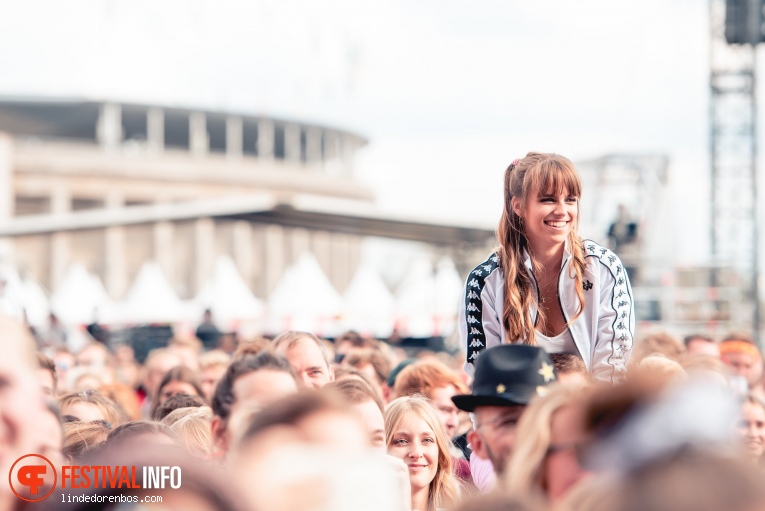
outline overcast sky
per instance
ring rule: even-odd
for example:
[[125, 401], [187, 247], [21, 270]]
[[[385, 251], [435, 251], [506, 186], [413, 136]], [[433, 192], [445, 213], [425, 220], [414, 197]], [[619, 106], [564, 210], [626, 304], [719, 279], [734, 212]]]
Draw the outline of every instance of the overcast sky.
[[670, 157], [672, 204], [677, 203], [672, 222], [678, 262], [702, 262], [706, 253], [708, 208], [708, 2], [697, 0], [485, 0], [477, 2], [442, 0], [329, 0], [325, 2], [290, 0], [269, 2], [218, 0], [27, 0], [4, 4], [0, 22], [0, 94], [73, 96], [184, 105], [271, 114], [337, 125], [364, 134], [371, 142], [358, 157], [358, 176], [377, 190], [380, 208], [495, 224], [501, 209], [501, 175], [509, 162], [530, 150], [553, 151], [581, 161], [614, 152], [662, 152]]

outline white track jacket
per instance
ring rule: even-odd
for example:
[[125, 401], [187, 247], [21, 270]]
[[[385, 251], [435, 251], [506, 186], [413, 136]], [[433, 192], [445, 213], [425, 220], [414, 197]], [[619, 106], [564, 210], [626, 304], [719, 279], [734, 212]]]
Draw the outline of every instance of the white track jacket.
[[[622, 381], [626, 375], [626, 366], [631, 352], [635, 327], [635, 318], [632, 291], [627, 274], [621, 261], [613, 252], [590, 240], [582, 240], [585, 256], [585, 271], [583, 275], [583, 284], [585, 300], [584, 312], [568, 327], [575, 345], [588, 370], [595, 379], [614, 383]], [[467, 278], [464, 302], [458, 322], [460, 337], [467, 349], [466, 371], [473, 375], [475, 360], [484, 349], [506, 342], [522, 342], [522, 340], [507, 340], [502, 318], [502, 310], [504, 302], [504, 276], [498, 255], [494, 254], [471, 271]], [[569, 274], [569, 266], [572, 256], [566, 246], [558, 283], [561, 310], [567, 323], [576, 315], [579, 305], [575, 288], [575, 280]], [[526, 253], [525, 266], [535, 282], [530, 256]], [[531, 315], [535, 325], [538, 318], [536, 307], [532, 306]]]

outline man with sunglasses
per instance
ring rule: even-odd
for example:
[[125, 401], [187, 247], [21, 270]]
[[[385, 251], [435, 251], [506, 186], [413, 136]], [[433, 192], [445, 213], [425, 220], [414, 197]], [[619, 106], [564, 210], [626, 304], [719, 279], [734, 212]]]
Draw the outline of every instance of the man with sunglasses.
[[492, 486], [495, 476], [501, 476], [513, 448], [517, 424], [530, 400], [535, 396], [544, 393], [546, 386], [557, 379], [553, 364], [546, 352], [539, 347], [520, 344], [508, 344], [490, 348], [481, 353], [475, 364], [475, 376], [471, 394], [453, 396], [452, 400], [459, 409], [470, 412], [474, 428], [468, 432], [468, 440], [472, 449], [471, 460], [471, 470], [474, 482], [483, 492]]

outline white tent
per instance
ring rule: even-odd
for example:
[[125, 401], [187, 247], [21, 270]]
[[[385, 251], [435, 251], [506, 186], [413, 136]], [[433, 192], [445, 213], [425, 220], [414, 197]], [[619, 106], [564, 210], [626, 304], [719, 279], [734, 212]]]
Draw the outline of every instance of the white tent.
[[216, 263], [211, 277], [201, 289], [194, 301], [196, 314], [200, 319], [205, 309], [211, 309], [213, 317], [219, 328], [228, 331], [237, 329], [240, 322], [252, 322], [258, 320], [262, 315], [264, 306], [260, 299], [256, 298], [239, 272], [233, 260], [227, 256], [221, 256]]
[[33, 279], [28, 278], [21, 281], [21, 301], [25, 310], [28, 323], [37, 328], [43, 327], [48, 325], [48, 317], [51, 309], [47, 294], [43, 287]]
[[301, 255], [295, 263], [286, 270], [268, 300], [265, 330], [270, 333], [278, 333], [288, 330], [305, 330], [324, 336], [335, 336], [339, 329], [338, 320], [342, 312], [343, 305], [341, 298], [324, 273], [315, 257], [307, 252]]
[[396, 322], [398, 333], [406, 337], [430, 337], [438, 334], [435, 319], [436, 313], [437, 291], [432, 264], [425, 254], [416, 256], [395, 294], [396, 300]]
[[24, 321], [27, 314], [24, 291], [24, 284], [15, 268], [11, 266], [0, 267], [0, 313], [14, 318], [20, 321]]
[[123, 323], [145, 324], [150, 323], [174, 323], [192, 320], [192, 308], [178, 298], [157, 262], [146, 262], [140, 269], [131, 287], [118, 307], [117, 312], [116, 322]]
[[396, 321], [398, 332], [403, 336], [417, 337], [450, 336], [455, 330], [459, 303], [463, 283], [452, 260], [445, 257], [439, 261], [435, 270], [425, 254], [415, 257], [396, 293]]
[[97, 312], [99, 321], [108, 322], [114, 306], [103, 285], [98, 277], [89, 273], [82, 264], [73, 264], [68, 269], [61, 281], [56, 288], [50, 300], [52, 310], [64, 324], [73, 325], [80, 325], [92, 323]]
[[436, 295], [435, 300], [435, 314], [436, 328], [440, 335], [445, 337], [450, 335], [455, 331], [460, 303], [460, 299], [463, 293], [464, 283], [458, 272], [454, 263], [450, 258], [444, 257], [438, 262], [436, 271], [435, 280]]
[[343, 330], [354, 330], [364, 335], [369, 335], [379, 338], [386, 338], [390, 336], [393, 330], [395, 311], [395, 299], [377, 271], [367, 264], [362, 263], [350, 283], [343, 296], [344, 308], [342, 320]]

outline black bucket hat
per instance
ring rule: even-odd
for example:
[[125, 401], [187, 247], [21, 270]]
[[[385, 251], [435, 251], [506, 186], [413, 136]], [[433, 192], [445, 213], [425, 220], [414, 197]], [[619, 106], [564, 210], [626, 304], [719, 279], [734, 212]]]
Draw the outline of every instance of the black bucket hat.
[[453, 395], [452, 400], [459, 409], [470, 412], [480, 406], [509, 406], [526, 405], [535, 396], [543, 393], [545, 386], [558, 379], [553, 364], [547, 353], [540, 347], [521, 344], [507, 344], [490, 348], [481, 353], [476, 362], [474, 382], [471, 395]]

